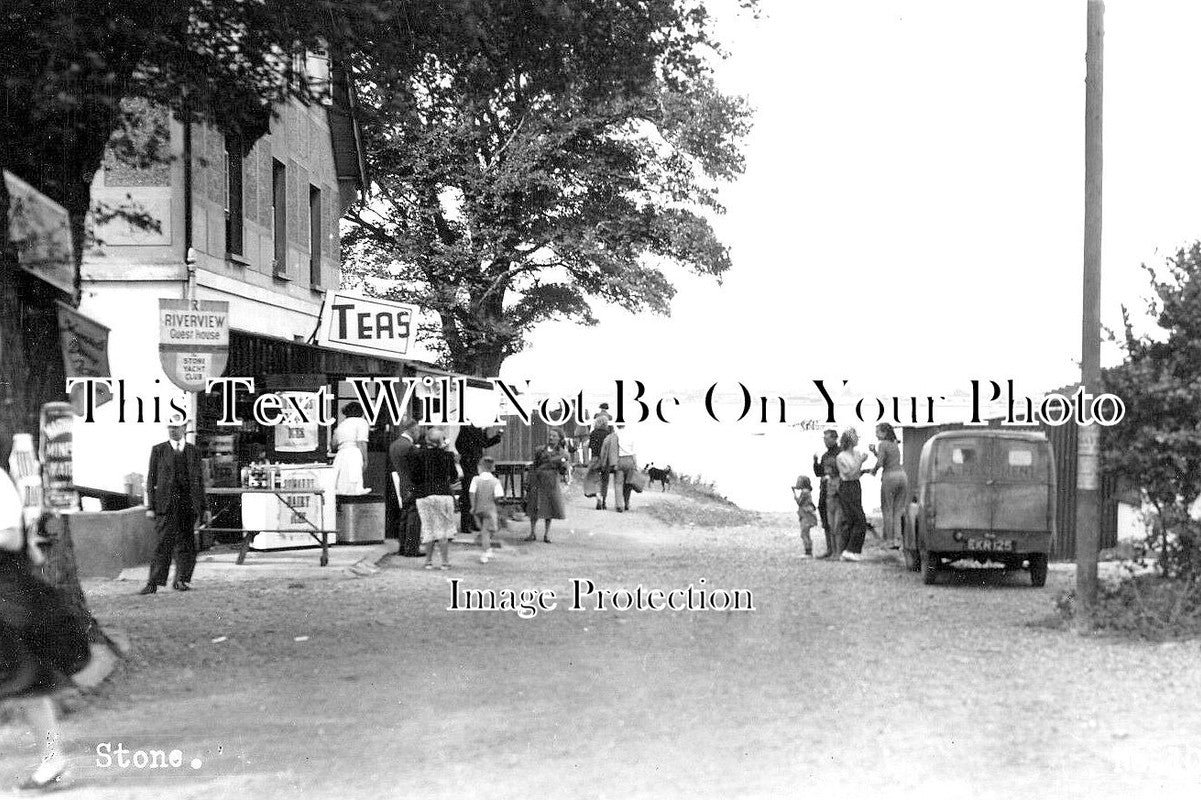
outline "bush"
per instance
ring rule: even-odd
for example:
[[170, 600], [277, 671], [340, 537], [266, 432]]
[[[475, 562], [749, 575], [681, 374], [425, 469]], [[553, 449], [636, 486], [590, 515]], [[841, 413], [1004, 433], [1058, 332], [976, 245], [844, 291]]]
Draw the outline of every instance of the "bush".
[[[1135, 561], [1125, 563], [1121, 576], [1114, 580], [1102, 582], [1098, 589], [1097, 603], [1087, 629], [1098, 632], [1156, 641], [1196, 637], [1201, 636], [1201, 579], [1175, 580], [1164, 577]], [[1056, 609], [1064, 622], [1077, 622], [1078, 606], [1075, 591], [1064, 591], [1056, 599]]]
[[739, 508], [736, 504], [717, 491], [715, 482], [705, 481], [702, 477], [683, 474], [673, 475], [672, 489], [680, 494], [698, 499], [717, 503], [735, 509]]

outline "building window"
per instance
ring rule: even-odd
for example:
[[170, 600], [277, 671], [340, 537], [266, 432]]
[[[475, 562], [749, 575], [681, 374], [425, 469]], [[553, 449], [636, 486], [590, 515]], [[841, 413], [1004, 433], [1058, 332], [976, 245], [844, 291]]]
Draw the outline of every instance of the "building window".
[[244, 256], [244, 239], [243, 168], [243, 149], [240, 137], [226, 136], [227, 189], [227, 201], [225, 213], [226, 252], [231, 255]]
[[309, 195], [310, 245], [310, 282], [313, 287], [322, 287], [322, 227], [321, 223], [322, 211], [322, 194], [320, 189], [314, 186], [310, 186]]
[[287, 182], [286, 167], [282, 162], [273, 159], [272, 181], [273, 203], [274, 255], [274, 264], [273, 271], [276, 276], [287, 276]]

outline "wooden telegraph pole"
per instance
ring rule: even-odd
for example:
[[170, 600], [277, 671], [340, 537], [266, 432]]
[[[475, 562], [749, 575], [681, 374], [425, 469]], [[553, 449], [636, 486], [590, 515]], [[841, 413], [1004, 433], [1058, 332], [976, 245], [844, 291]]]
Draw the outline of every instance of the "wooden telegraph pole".
[[[1081, 382], [1085, 392], [1100, 392], [1100, 293], [1102, 226], [1102, 174], [1103, 154], [1102, 141], [1104, 0], [1088, 0], [1085, 94], [1085, 214], [1083, 260], [1083, 292]], [[1093, 424], [1078, 427], [1076, 526], [1076, 593], [1083, 621], [1087, 621], [1096, 602], [1100, 519], [1099, 465], [1099, 428]]]

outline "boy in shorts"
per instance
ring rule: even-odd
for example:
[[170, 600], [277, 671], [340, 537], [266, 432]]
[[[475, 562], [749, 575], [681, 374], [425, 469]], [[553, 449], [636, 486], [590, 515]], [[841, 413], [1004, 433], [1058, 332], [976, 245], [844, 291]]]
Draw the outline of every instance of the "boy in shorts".
[[491, 537], [499, 528], [499, 508], [496, 501], [504, 495], [503, 488], [492, 472], [496, 461], [490, 456], [484, 456], [479, 463], [479, 473], [472, 478], [469, 488], [472, 515], [481, 531], [482, 554], [480, 558], [480, 563], [486, 563], [490, 560]]

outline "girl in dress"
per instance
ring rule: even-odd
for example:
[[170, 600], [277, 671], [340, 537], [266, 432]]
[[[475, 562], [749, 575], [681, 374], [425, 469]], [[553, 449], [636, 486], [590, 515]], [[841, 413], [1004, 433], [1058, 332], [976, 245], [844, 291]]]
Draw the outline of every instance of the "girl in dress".
[[370, 426], [365, 418], [362, 406], [356, 402], [350, 402], [343, 409], [344, 419], [336, 427], [333, 434], [333, 445], [336, 452], [333, 464], [335, 472], [335, 489], [338, 494], [354, 495], [363, 494], [368, 490], [364, 488], [364, 470]]
[[536, 452], [531, 466], [526, 510], [530, 521], [530, 534], [524, 541], [537, 541], [536, 526], [539, 519], [544, 520], [543, 542], [550, 543], [549, 530], [552, 519], [565, 519], [565, 506], [560, 486], [560, 479], [568, 474], [570, 469], [568, 452], [564, 446], [564, 437], [560, 429], [550, 429], [548, 433], [547, 444]]
[[812, 484], [810, 479], [803, 475], [798, 477], [796, 482], [792, 488], [794, 499], [797, 505], [798, 518], [804, 551], [801, 558], [811, 558], [813, 554], [813, 546], [810, 531], [818, 522], [817, 510], [812, 498]]

